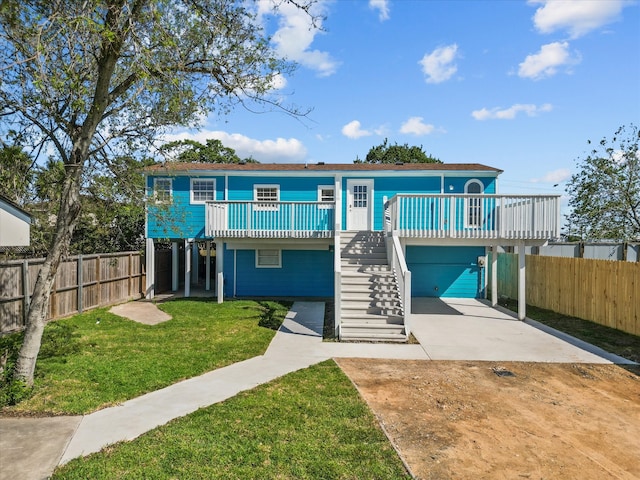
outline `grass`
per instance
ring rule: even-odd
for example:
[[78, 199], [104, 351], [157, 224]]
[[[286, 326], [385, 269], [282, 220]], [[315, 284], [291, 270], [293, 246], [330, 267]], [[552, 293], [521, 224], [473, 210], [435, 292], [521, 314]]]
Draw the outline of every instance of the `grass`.
[[[113, 405], [193, 376], [259, 355], [264, 353], [291, 304], [274, 302], [230, 301], [220, 304], [201, 299], [178, 299], [158, 306], [173, 317], [170, 321], [152, 326], [145, 325], [111, 314], [105, 309], [100, 309], [51, 323], [46, 327], [41, 352], [37, 364], [34, 388], [30, 397], [13, 406], [3, 408], [1, 413], [18, 415], [35, 414], [82, 414]], [[11, 343], [5, 337], [3, 344]]]
[[286, 376], [162, 426], [130, 442], [117, 444], [89, 457], [76, 459], [55, 471], [53, 479], [160, 479], [169, 478], [216, 479], [410, 479], [402, 463], [378, 425], [377, 421], [348, 379], [332, 360]]
[[[636, 362], [640, 362], [640, 336], [631, 334], [590, 321], [570, 316], [533, 306], [527, 305], [527, 317], [599, 347], [607, 351]], [[503, 298], [498, 304], [517, 313], [517, 301]]]

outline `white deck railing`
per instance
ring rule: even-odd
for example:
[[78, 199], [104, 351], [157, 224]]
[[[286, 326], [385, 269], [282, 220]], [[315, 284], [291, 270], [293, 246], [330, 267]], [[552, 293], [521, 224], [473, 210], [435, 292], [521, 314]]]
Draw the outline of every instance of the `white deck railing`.
[[471, 194], [441, 195], [407, 195], [401, 194], [395, 196], [385, 204], [385, 231], [395, 231], [400, 237], [482, 239], [511, 239], [524, 240], [529, 239], [546, 240], [559, 237], [560, 224], [559, 195], [493, 195]]
[[332, 238], [334, 230], [334, 215], [335, 207], [333, 202], [267, 202], [245, 201], [218, 201], [206, 203], [206, 224], [205, 229], [206, 235], [211, 237], [288, 238]]

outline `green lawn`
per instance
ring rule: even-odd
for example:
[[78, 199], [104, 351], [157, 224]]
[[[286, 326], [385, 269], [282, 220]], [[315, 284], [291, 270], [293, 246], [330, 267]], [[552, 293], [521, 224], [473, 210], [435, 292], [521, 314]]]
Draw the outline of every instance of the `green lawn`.
[[[636, 362], [640, 362], [640, 337], [590, 321], [558, 313], [537, 307], [527, 305], [527, 317], [577, 338], [592, 344], [610, 352]], [[513, 311], [517, 311], [517, 300], [501, 299], [499, 304]]]
[[346, 377], [333, 361], [327, 361], [242, 393], [226, 401], [203, 409], [158, 428], [130, 442], [117, 444], [89, 457], [76, 459], [55, 471], [53, 479], [342, 479], [410, 479], [402, 463], [380, 428], [375, 418]]
[[[35, 385], [31, 397], [13, 406], [4, 408], [3, 413], [28, 414], [82, 414], [113, 405], [193, 376], [259, 355], [264, 353], [291, 304], [274, 302], [230, 301], [220, 304], [205, 299], [180, 299], [160, 304], [159, 308], [170, 314], [174, 318], [167, 322], [152, 326], [140, 324], [109, 313], [106, 309], [100, 309], [51, 323], [46, 328], [36, 370]], [[7, 345], [11, 339], [3, 338], [2, 342]]]

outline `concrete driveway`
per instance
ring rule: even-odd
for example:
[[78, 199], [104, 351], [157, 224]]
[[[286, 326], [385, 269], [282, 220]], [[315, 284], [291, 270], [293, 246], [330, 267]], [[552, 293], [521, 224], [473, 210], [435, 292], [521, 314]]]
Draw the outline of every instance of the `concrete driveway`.
[[431, 360], [439, 360], [519, 361], [562, 363], [634, 363], [540, 324], [532, 320], [520, 321], [512, 314], [506, 310], [493, 308], [483, 301], [472, 299], [413, 298], [412, 303], [412, 313], [411, 330]]

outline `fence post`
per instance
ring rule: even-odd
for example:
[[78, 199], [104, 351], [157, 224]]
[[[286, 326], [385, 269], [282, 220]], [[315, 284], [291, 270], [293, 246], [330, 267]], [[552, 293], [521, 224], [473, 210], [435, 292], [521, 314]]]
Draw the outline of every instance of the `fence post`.
[[132, 293], [133, 273], [133, 258], [132, 253], [129, 253], [128, 264], [128, 298], [132, 298]]
[[28, 259], [24, 259], [22, 265], [22, 275], [23, 297], [23, 325], [26, 325], [30, 306], [30, 292], [28, 263]]
[[95, 256], [96, 266], [96, 277], [97, 299], [97, 306], [101, 306], [102, 304], [101, 285], [101, 274], [102, 276], [101, 267], [101, 259], [100, 255]]
[[78, 311], [80, 314], [83, 310], [83, 283], [84, 285], [83, 276], [83, 257], [81, 254], [77, 256], [77, 299]]

